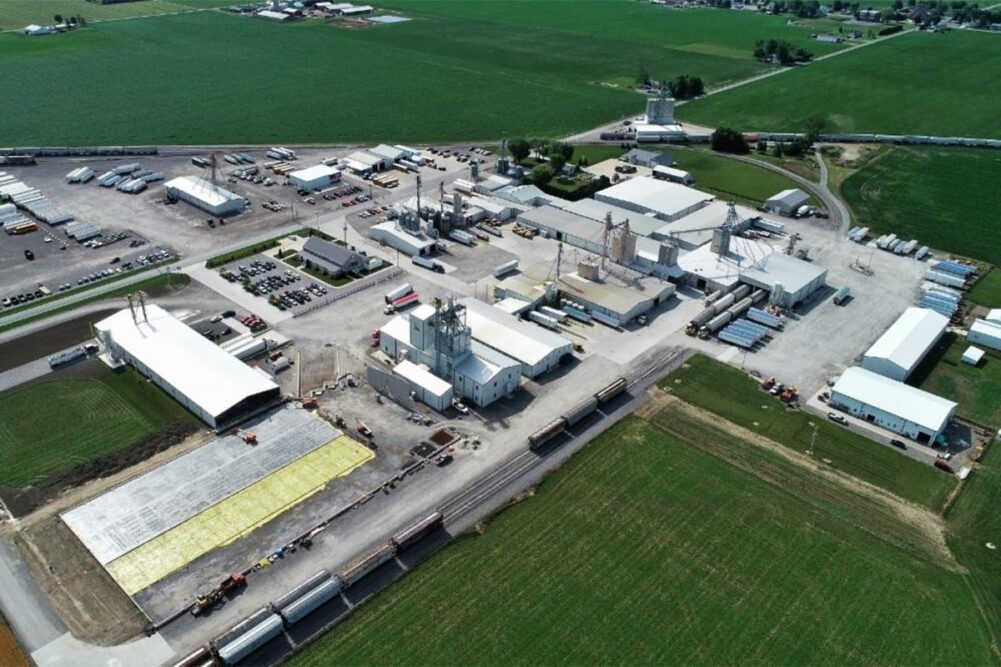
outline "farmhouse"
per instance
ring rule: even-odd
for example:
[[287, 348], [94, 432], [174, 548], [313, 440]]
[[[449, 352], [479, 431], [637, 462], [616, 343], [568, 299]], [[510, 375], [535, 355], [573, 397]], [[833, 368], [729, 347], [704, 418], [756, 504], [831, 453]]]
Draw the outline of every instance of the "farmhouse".
[[221, 348], [205, 338], [157, 305], [146, 304], [124, 309], [94, 325], [98, 340], [112, 364], [128, 363], [214, 429], [221, 429], [240, 422], [256, 412], [272, 405], [280, 399], [280, 388], [265, 375], [252, 369]]
[[307, 266], [336, 277], [345, 274], [360, 274], [366, 269], [366, 259], [361, 254], [341, 245], [335, 244], [312, 235], [305, 243], [300, 253], [300, 257]]
[[173, 179], [165, 183], [164, 187], [169, 195], [175, 198], [189, 203], [213, 215], [221, 217], [241, 213], [249, 203], [246, 199], [227, 190], [203, 178], [196, 176], [181, 176]]
[[902, 382], [910, 375], [943, 335], [949, 322], [948, 318], [934, 311], [923, 308], [912, 307], [907, 309], [881, 337], [868, 349], [863, 358], [862, 367], [871, 371]]
[[859, 367], [851, 367], [846, 370], [832, 388], [830, 404], [842, 409], [855, 416], [922, 443], [932, 443], [941, 435], [956, 412], [957, 404], [906, 384]]

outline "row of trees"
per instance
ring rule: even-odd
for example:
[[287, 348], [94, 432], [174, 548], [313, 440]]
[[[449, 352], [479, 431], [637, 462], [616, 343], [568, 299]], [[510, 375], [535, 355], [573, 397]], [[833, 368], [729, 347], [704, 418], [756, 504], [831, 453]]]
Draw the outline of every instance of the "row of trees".
[[[776, 142], [774, 146], [774, 153], [778, 158], [787, 155], [793, 157], [800, 157], [811, 151], [814, 145], [820, 138], [826, 130], [827, 122], [823, 116], [814, 116], [807, 121], [804, 135], [789, 142]], [[746, 154], [750, 152], [750, 148], [741, 131], [721, 126], [715, 130], [711, 136], [711, 148], [716, 151], [737, 154]], [[758, 153], [767, 153], [768, 149], [767, 141], [759, 140], [756, 146]]]
[[702, 79], [697, 76], [683, 74], [668, 83], [668, 87], [672, 95], [676, 99], [683, 100], [698, 97], [704, 94], [704, 85]]
[[[521, 163], [534, 153], [539, 160], [547, 160], [547, 164], [542, 166], [549, 166], [554, 174], [560, 172], [567, 163], [572, 159], [574, 152], [573, 145], [558, 141], [535, 138], [533, 139], [514, 139], [508, 143], [508, 149], [515, 163]], [[550, 175], [548, 180], [553, 177]]]
[[73, 26], [86, 27], [87, 23], [82, 15], [68, 16], [64, 16], [60, 14], [54, 14], [54, 21], [56, 25], [65, 23]]
[[770, 39], [755, 41], [754, 58], [762, 62], [775, 63], [788, 66], [794, 64], [808, 62], [813, 59], [813, 53], [804, 48], [795, 46], [783, 40]]

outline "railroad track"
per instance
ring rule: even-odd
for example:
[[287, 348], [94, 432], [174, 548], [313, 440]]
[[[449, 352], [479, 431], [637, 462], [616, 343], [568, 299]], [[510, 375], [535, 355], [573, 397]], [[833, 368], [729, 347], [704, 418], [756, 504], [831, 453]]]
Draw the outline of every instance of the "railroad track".
[[453, 522], [468, 513], [482, 502], [531, 469], [541, 461], [540, 457], [532, 451], [525, 450], [506, 462], [500, 467], [478, 480], [468, 488], [456, 494], [441, 505], [440, 509], [447, 522]]

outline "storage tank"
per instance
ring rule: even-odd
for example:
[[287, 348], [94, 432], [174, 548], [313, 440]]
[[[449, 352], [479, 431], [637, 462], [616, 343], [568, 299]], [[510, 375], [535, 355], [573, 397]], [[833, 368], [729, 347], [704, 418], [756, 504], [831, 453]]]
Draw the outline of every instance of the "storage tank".
[[240, 661], [281, 633], [283, 626], [281, 618], [275, 613], [268, 617], [245, 632], [218, 649], [219, 658], [225, 665], [232, 665]]
[[555, 319], [560, 323], [564, 323], [567, 318], [567, 314], [564, 312], [548, 306], [540, 306], [538, 309], [539, 312]]
[[341, 590], [342, 585], [339, 578], [334, 578], [323, 583], [308, 592], [290, 604], [280, 614], [289, 625], [293, 625], [304, 618], [323, 604], [335, 597]]
[[716, 316], [705, 324], [705, 328], [710, 332], [715, 332], [731, 321], [734, 315], [731, 311], [726, 311]]
[[527, 314], [528, 319], [540, 325], [550, 329], [558, 330], [559, 324], [555, 318], [545, 315], [537, 311], [529, 311]]
[[749, 285], [745, 284], [741, 284], [737, 287], [732, 292], [736, 299], [740, 299], [744, 297], [750, 293], [751, 289]]
[[714, 310], [714, 314], [721, 312], [732, 305], [737, 302], [737, 297], [735, 293], [732, 292], [725, 295], [712, 305], [712, 309]]

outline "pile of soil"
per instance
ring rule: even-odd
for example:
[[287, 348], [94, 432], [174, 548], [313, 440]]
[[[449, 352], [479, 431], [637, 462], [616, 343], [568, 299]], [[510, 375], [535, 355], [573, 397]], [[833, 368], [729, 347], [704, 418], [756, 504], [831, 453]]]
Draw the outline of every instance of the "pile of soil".
[[0, 497], [14, 517], [21, 517], [48, 503], [66, 490], [95, 479], [112, 475], [141, 462], [180, 443], [200, 429], [194, 422], [179, 422], [166, 427], [160, 431], [117, 451], [53, 475], [34, 485], [23, 488], [10, 488], [0, 487]]

